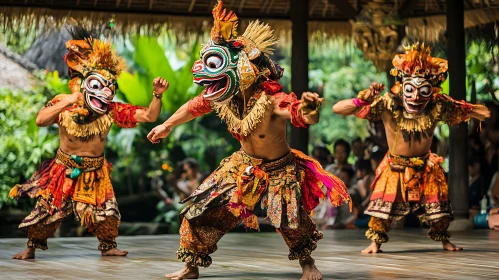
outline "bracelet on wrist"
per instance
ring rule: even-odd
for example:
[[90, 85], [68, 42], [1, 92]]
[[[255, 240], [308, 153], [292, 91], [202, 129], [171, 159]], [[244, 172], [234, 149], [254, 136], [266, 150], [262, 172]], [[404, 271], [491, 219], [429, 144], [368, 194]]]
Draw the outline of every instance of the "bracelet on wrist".
[[363, 107], [369, 105], [370, 105], [370, 103], [366, 101], [359, 98], [354, 98], [353, 100], [353, 104], [357, 107]]
[[163, 95], [164, 94], [160, 94], [155, 91], [153, 91], [154, 98], [155, 97], [161, 99]]

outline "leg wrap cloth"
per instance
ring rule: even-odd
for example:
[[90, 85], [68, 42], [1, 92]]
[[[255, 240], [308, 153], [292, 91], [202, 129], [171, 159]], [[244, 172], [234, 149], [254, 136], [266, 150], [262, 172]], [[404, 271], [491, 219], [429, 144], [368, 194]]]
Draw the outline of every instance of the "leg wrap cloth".
[[275, 161], [267, 162], [251, 157], [241, 150], [223, 161], [218, 169], [207, 178], [193, 193], [188, 199], [189, 203], [183, 210], [180, 216], [182, 223], [180, 231], [181, 237], [180, 248], [177, 252], [177, 258], [193, 266], [208, 266], [212, 263], [210, 255], [217, 249], [217, 243], [224, 234], [243, 222], [247, 228], [258, 229], [258, 219], [253, 212], [255, 205], [261, 203], [262, 208], [266, 208], [268, 217], [272, 225], [280, 232], [289, 248], [289, 260], [306, 259], [317, 246], [317, 241], [321, 239], [322, 235], [308, 214], [318, 203], [320, 198], [326, 197], [320, 187], [328, 188], [328, 198], [337, 204], [349, 199], [346, 189], [339, 179], [316, 167], [315, 162], [294, 151]]
[[18, 227], [27, 231], [29, 240], [27, 247], [47, 249], [47, 238], [51, 237], [67, 215], [74, 214], [78, 220], [97, 236], [100, 242], [99, 250], [107, 250], [116, 247], [115, 239], [118, 235], [120, 216], [110, 179], [111, 165], [105, 160], [104, 156], [94, 157], [82, 157], [74, 155], [70, 155], [58, 150], [55, 158], [42, 163], [38, 170], [26, 183], [17, 185], [12, 189], [9, 195], [17, 198], [26, 196], [37, 199], [37, 203], [31, 212]]
[[388, 241], [388, 233], [392, 221], [401, 219], [411, 213], [416, 214], [420, 220], [430, 226], [428, 237], [439, 242], [447, 239], [451, 236], [447, 231], [448, 226], [453, 217], [452, 207], [448, 198], [448, 187], [443, 168], [439, 165], [443, 159], [435, 154], [429, 153], [421, 157], [405, 157], [388, 153], [376, 171], [376, 177], [372, 185], [373, 190], [368, 208], [365, 213], [372, 216], [366, 236], [370, 240], [380, 244]]

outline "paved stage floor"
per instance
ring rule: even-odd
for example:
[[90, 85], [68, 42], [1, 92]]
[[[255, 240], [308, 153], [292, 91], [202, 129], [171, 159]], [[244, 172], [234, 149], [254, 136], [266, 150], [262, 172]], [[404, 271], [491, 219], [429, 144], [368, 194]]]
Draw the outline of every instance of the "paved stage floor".
[[[325, 279], [499, 279], [499, 231], [480, 230], [453, 233], [452, 241], [464, 247], [464, 252], [443, 252], [440, 244], [427, 238], [423, 229], [391, 231], [391, 241], [384, 246], [385, 253], [376, 255], [363, 255], [359, 252], [370, 243], [364, 239], [364, 230], [346, 230], [326, 231], [324, 240], [319, 243], [319, 248], [313, 255]], [[25, 248], [26, 239], [0, 239], [0, 279], [165, 279], [163, 275], [181, 268], [182, 264], [176, 260], [175, 255], [179, 238], [177, 234], [163, 236], [145, 236], [121, 237], [117, 240], [121, 248], [130, 252], [128, 257], [101, 257], [96, 249], [97, 243], [96, 238], [54, 238], [49, 240], [49, 251], [37, 251], [36, 260], [26, 261], [12, 260], [10, 256]], [[287, 261], [287, 248], [279, 235], [275, 233], [230, 233], [221, 240], [218, 251], [213, 256], [213, 265], [209, 268], [200, 270], [202, 278], [211, 279], [299, 279], [301, 271], [297, 261]]]

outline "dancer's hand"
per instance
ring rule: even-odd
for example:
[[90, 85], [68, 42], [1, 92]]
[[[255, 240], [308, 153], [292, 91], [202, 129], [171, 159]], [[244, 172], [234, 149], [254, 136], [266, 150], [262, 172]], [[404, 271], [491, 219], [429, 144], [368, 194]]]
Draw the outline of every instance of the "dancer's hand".
[[161, 124], [152, 129], [148, 135], [147, 134], [147, 138], [151, 141], [151, 143], [155, 144], [160, 142], [160, 139], [164, 138], [168, 136], [171, 130], [171, 127], [166, 126], [165, 124]]
[[310, 111], [314, 111], [315, 109], [320, 108], [321, 104], [324, 102], [324, 98], [320, 98], [318, 94], [317, 93], [307, 92], [303, 92], [302, 97], [301, 99], [306, 103], [305, 106], [306, 108], [301, 109], [307, 112], [303, 112], [305, 113], [310, 113]]
[[383, 84], [379, 83], [372, 83], [369, 89], [364, 90], [360, 92], [359, 93], [357, 97], [362, 100], [367, 102], [371, 103], [374, 101], [375, 97], [381, 94], [381, 93], [385, 88], [385, 86]]
[[162, 94], [167, 90], [169, 86], [169, 82], [166, 80], [160, 77], [157, 77], [153, 82], [154, 92], [161, 95]]
[[63, 100], [67, 103], [68, 107], [69, 106], [76, 103], [81, 100], [83, 100], [83, 95], [81, 92], [77, 91], [76, 91], [71, 94], [66, 96], [65, 96]]

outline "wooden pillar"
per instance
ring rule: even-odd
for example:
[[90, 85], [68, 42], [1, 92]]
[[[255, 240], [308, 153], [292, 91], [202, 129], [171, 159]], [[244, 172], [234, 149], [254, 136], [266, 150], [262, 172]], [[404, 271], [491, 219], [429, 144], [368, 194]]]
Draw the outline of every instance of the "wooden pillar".
[[[308, 55], [308, 28], [307, 24], [308, 10], [308, 0], [297, 0], [295, 1], [290, 1], [290, 13], [292, 24], [291, 76], [291, 84], [292, 90], [300, 99], [303, 92], [308, 90], [308, 66], [309, 62]], [[290, 143], [291, 147], [300, 150], [305, 153], [308, 153], [308, 139], [309, 133], [308, 129], [298, 128], [292, 127]]]
[[[468, 188], [469, 183], [467, 162], [468, 160], [468, 154], [467, 123], [461, 123], [460, 126], [450, 127], [449, 160], [449, 179], [448, 177], [450, 198], [457, 218], [467, 218], [469, 213]], [[448, 40], [447, 44], [448, 52], [450, 87], [450, 94], [454, 99], [461, 100], [466, 100], [466, 89], [465, 46], [464, 23], [464, 1], [447, 1], [447, 28]]]

